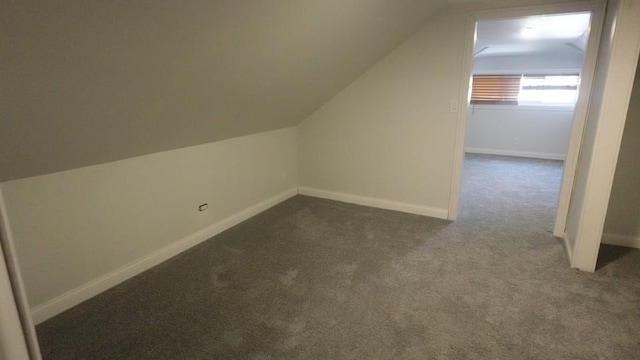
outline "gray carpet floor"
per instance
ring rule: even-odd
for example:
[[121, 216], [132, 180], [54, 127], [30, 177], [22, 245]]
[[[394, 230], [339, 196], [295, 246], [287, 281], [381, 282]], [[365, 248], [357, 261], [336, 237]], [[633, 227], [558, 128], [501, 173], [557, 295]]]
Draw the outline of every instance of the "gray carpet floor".
[[594, 275], [570, 269], [561, 242], [550, 235], [562, 166], [561, 162], [474, 155], [466, 156], [460, 219], [453, 222], [302, 196], [295, 197], [126, 282], [36, 327], [44, 359], [640, 359], [640, 253], [636, 250], [603, 246], [598, 270]]

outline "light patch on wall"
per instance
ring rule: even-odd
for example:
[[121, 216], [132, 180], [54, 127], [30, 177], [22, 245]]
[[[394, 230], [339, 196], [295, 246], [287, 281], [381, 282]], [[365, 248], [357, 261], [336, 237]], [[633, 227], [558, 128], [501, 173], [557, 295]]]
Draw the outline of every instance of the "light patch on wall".
[[524, 20], [525, 25], [521, 32], [521, 36], [526, 39], [570, 39], [580, 37], [588, 28], [590, 20], [590, 14], [586, 13], [579, 13], [577, 14], [567, 14], [543, 16], [529, 17]]

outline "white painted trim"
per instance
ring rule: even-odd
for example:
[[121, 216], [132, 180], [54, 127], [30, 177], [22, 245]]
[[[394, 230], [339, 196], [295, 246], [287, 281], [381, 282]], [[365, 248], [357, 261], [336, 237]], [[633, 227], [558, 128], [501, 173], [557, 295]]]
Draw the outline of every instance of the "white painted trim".
[[[553, 74], [563, 75], [569, 73], [579, 73], [581, 69], [579, 68], [559, 68], [551, 69], [537, 68], [534, 70], [527, 70], [527, 71], [508, 69], [502, 69], [480, 70], [474, 70], [473, 73], [475, 75], [484, 75], [503, 74], [507, 75], [511, 74], [516, 75], [521, 75], [524, 71], [528, 75], [538, 74], [549, 75], [555, 75]], [[485, 59], [491, 56], [484, 56]], [[480, 56], [475, 58], [481, 58]]]
[[619, 0], [616, 8], [609, 9], [614, 15], [612, 27], [610, 60], [603, 83], [604, 89], [600, 108], [591, 110], [596, 114], [596, 132], [591, 149], [586, 149], [591, 155], [589, 166], [585, 166], [586, 178], [582, 204], [580, 208], [573, 208], [579, 215], [576, 231], [576, 242], [572, 266], [584, 271], [595, 272], [612, 187], [621, 144], [636, 71], [640, 54], [640, 24], [637, 20], [640, 16], [640, 4], [635, 0]]
[[468, 16], [467, 19], [465, 38], [465, 49], [463, 57], [463, 65], [461, 71], [462, 77], [459, 92], [459, 109], [457, 118], [453, 160], [453, 167], [448, 212], [448, 219], [454, 221], [457, 219], [459, 201], [462, 179], [462, 171], [464, 160], [464, 152], [466, 132], [466, 123], [469, 110], [470, 90], [473, 62], [473, 50], [475, 38], [476, 26], [476, 19], [472, 16]]
[[479, 10], [472, 13], [473, 17], [478, 20], [507, 18], [554, 14], [591, 11], [596, 7], [604, 5], [605, 1], [595, 0], [590, 1], [572, 2], [543, 5], [520, 6], [514, 7], [495, 8]]
[[465, 153], [470, 153], [496, 155], [509, 156], [520, 157], [541, 159], [558, 160], [564, 160], [565, 156], [564, 154], [559, 154], [536, 152], [521, 151], [513, 150], [493, 149], [477, 148], [469, 147], [465, 149]]
[[566, 234], [562, 234], [561, 238], [563, 242], [562, 244], [568, 259], [568, 263], [571, 264], [573, 255], [571, 246]]
[[572, 129], [567, 150], [559, 194], [555, 220], [553, 230], [553, 234], [557, 236], [565, 233], [566, 223], [568, 215], [571, 197], [575, 180], [579, 155], [582, 144], [582, 140], [589, 108], [592, 86], [596, 68], [601, 36], [604, 22], [606, 3], [601, 3], [593, 7], [590, 27], [591, 27], [582, 69], [580, 86], [578, 99], [576, 103], [572, 125]]
[[601, 243], [610, 245], [626, 247], [633, 248], [640, 248], [640, 237], [635, 237], [626, 235], [610, 234], [605, 233], [602, 237]]
[[169, 259], [254, 216], [298, 194], [297, 188], [292, 188], [219, 221], [193, 234], [187, 236], [170, 245], [156, 251], [147, 256], [67, 292], [32, 309], [32, 315], [36, 325], [46, 320], [127, 280]]
[[521, 103], [517, 105], [484, 104], [477, 104], [468, 106], [469, 109], [476, 112], [483, 111], [540, 111], [563, 112], [574, 112], [575, 104], [566, 105], [564, 104], [523, 104]]
[[393, 201], [382, 199], [350, 194], [305, 187], [299, 187], [298, 194], [309, 196], [333, 200], [366, 206], [391, 210], [443, 219], [447, 219], [448, 213], [446, 209], [429, 207], [415, 204]]
[[1, 185], [0, 186], [0, 244], [4, 253], [3, 263], [5, 261], [7, 270], [11, 283], [12, 296], [15, 300], [15, 304], [21, 325], [24, 340], [31, 360], [39, 360], [42, 358], [36, 333], [33, 319], [32, 317], [20, 268], [19, 260], [16, 254], [15, 244]]
[[26, 339], [24, 335], [23, 326], [21, 321], [9, 275], [9, 269], [6, 263], [2, 247], [0, 245], [0, 342], [0, 359], [21, 359], [28, 360], [30, 357], [28, 351]]

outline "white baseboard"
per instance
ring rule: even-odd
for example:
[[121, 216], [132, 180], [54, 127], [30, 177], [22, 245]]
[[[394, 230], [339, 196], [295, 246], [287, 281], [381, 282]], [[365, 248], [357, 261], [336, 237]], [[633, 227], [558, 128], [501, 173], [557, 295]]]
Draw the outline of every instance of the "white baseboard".
[[419, 205], [394, 201], [343, 193], [336, 192], [312, 188], [306, 187], [299, 187], [298, 190], [299, 194], [304, 195], [340, 201], [355, 204], [379, 208], [409, 213], [444, 219], [447, 219], [448, 213], [448, 209], [435, 208]]
[[222, 232], [283, 201], [295, 196], [298, 192], [297, 188], [293, 188], [263, 201], [215, 223], [193, 234], [187, 236], [170, 245], [160, 249], [139, 260], [98, 278], [31, 309], [33, 319], [36, 324], [42, 323], [48, 319], [125, 281], [141, 273]]
[[602, 237], [601, 243], [609, 245], [620, 246], [634, 248], [640, 248], [640, 237], [627, 236], [623, 235], [613, 234], [608, 234], [604, 233]]
[[467, 147], [464, 152], [471, 153], [482, 154], [497, 155], [532, 158], [542, 159], [557, 160], [565, 160], [565, 154], [560, 154], [537, 152], [519, 151], [513, 150], [493, 149], [479, 148]]

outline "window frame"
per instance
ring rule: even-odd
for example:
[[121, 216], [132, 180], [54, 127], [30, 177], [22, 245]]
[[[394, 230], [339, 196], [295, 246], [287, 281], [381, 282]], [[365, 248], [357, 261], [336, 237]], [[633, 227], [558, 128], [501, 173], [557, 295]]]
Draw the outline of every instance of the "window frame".
[[[472, 74], [469, 105], [500, 105], [533, 106], [575, 106], [578, 96], [581, 79], [580, 73], [575, 72], [570, 73], [528, 73], [516, 73]], [[522, 92], [529, 90], [570, 90], [576, 92], [573, 101], [561, 101], [557, 102], [549, 101], [522, 101]], [[548, 77], [576, 77], [575, 85], [555, 85], [551, 84], [533, 85], [523, 85], [524, 78], [546, 78]]]

